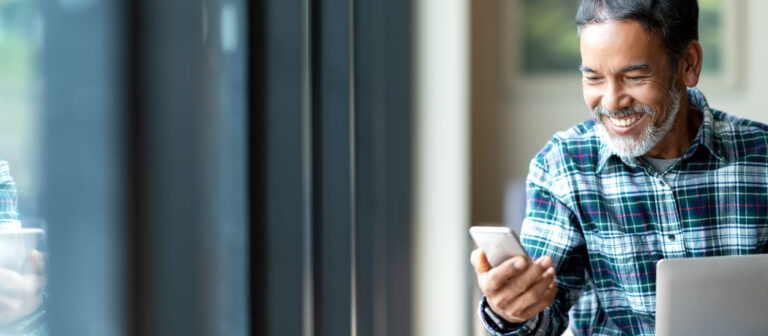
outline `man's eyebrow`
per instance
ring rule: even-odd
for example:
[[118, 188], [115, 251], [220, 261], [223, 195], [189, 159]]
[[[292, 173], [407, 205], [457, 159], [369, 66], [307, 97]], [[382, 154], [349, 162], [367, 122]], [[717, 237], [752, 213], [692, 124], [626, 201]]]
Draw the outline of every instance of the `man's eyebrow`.
[[632, 65], [624, 68], [619, 72], [628, 72], [638, 70], [643, 70], [648, 68], [649, 67], [645, 64], [641, 64]]
[[593, 73], [597, 73], [598, 72], [590, 68], [583, 65], [580, 65], [579, 68], [580, 71], [583, 72]]
[[[624, 68], [619, 71], [621, 73], [633, 71], [638, 70], [643, 70], [648, 68], [649, 67], [645, 64], [640, 63], [642, 64], [637, 64], [629, 66]], [[595, 70], [583, 65], [579, 65], [579, 70], [584, 73], [597, 73], [599, 72]]]

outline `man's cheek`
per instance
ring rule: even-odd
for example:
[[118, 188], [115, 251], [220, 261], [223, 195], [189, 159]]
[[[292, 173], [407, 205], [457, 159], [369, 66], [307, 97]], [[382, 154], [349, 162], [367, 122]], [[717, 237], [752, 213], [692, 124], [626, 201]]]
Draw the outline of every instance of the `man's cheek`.
[[[656, 113], [648, 119], [650, 119], [649, 123], [647, 124], [652, 125], [656, 127], [660, 127], [663, 123], [668, 113], [664, 112], [660, 113]], [[660, 109], [656, 109], [657, 112]]]

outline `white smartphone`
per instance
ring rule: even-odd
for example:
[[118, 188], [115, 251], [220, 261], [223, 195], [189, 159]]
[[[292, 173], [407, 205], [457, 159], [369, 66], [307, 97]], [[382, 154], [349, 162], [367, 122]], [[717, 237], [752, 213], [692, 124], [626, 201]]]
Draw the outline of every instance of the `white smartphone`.
[[34, 250], [40, 248], [39, 246], [44, 238], [44, 230], [36, 228], [15, 228], [13, 229], [0, 229], [0, 267], [17, 271], [21, 270], [26, 262], [30, 253]]
[[508, 259], [517, 256], [523, 256], [529, 261], [529, 257], [515, 233], [507, 227], [477, 226], [472, 226], [469, 230], [470, 235], [479, 248], [485, 253], [487, 259], [492, 267], [496, 267]]

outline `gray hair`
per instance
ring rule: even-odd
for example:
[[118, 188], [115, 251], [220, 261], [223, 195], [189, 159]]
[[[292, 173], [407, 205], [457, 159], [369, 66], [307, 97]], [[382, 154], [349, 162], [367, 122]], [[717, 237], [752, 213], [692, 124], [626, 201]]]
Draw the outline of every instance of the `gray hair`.
[[676, 69], [677, 61], [692, 40], [698, 40], [698, 24], [699, 8], [696, 0], [581, 0], [576, 17], [579, 37], [584, 26], [589, 24], [610, 21], [634, 21], [638, 23], [648, 32], [657, 34], [668, 53], [673, 69]]

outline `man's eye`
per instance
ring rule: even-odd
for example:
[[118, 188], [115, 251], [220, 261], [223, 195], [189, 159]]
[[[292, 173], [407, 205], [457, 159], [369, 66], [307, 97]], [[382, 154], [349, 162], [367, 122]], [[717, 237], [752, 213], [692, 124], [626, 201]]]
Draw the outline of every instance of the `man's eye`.
[[647, 78], [647, 76], [631, 76], [629, 77], [625, 77], [630, 81], [640, 81]]
[[586, 79], [586, 80], [590, 82], [596, 82], [600, 80], [601, 79], [600, 77], [589, 76], [584, 78]]

